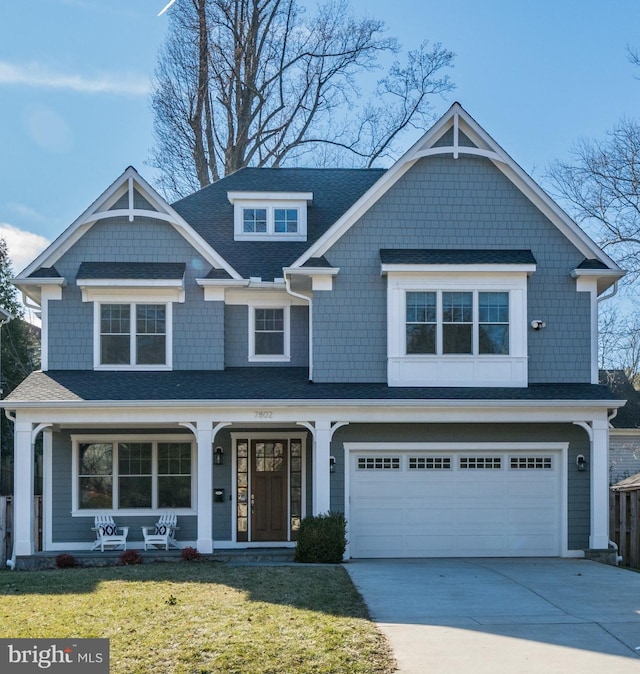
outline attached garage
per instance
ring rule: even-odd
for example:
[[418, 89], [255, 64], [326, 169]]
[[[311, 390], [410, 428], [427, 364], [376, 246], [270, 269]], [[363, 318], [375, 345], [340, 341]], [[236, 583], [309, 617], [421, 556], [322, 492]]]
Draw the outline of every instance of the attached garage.
[[346, 483], [349, 553], [352, 558], [560, 556], [566, 544], [566, 490], [565, 485], [566, 445], [543, 443], [445, 445], [431, 446], [425, 443], [390, 445], [350, 443], [345, 446], [349, 468]]

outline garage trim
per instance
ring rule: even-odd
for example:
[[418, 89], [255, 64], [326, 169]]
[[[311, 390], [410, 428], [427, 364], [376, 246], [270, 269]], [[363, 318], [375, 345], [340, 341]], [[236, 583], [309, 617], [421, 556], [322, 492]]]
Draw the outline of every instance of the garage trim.
[[[516, 453], [539, 452], [552, 452], [556, 454], [559, 462], [560, 480], [560, 502], [561, 506], [560, 521], [560, 553], [562, 557], [584, 557], [584, 550], [568, 550], [568, 478], [567, 463], [569, 442], [463, 442], [459, 443], [443, 442], [345, 442], [344, 446], [345, 458], [345, 515], [348, 527], [350, 522], [351, 454], [357, 452], [387, 453], [389, 455], [414, 451], [482, 453], [487, 456], [494, 452], [511, 452]], [[346, 544], [345, 559], [350, 558], [349, 542]]]

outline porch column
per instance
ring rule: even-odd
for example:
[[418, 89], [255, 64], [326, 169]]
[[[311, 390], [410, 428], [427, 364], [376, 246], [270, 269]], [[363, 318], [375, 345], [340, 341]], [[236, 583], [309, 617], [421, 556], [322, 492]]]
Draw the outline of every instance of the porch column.
[[212, 421], [198, 421], [196, 426], [197, 452], [197, 541], [196, 546], [198, 551], [205, 554], [213, 553], [212, 518], [213, 511], [212, 506], [212, 450], [213, 436]]
[[316, 421], [314, 431], [313, 466], [313, 494], [312, 503], [313, 515], [317, 515], [327, 513], [330, 509], [330, 445], [333, 432], [330, 421]]
[[34, 448], [32, 438], [32, 423], [16, 421], [14, 427], [14, 485], [13, 508], [14, 529], [13, 534], [15, 556], [25, 556], [34, 554], [33, 523], [34, 462]]
[[591, 529], [589, 543], [591, 549], [608, 549], [609, 545], [609, 463], [608, 459], [609, 447], [609, 427], [608, 420], [593, 420], [592, 425], [592, 434], [590, 468], [591, 505]]

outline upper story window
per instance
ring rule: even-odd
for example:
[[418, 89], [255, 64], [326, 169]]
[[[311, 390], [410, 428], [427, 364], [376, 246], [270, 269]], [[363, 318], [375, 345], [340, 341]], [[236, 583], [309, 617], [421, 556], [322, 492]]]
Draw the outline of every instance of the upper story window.
[[290, 306], [276, 307], [249, 306], [249, 361], [260, 361], [285, 362], [290, 360]]
[[167, 343], [167, 322], [168, 304], [110, 304], [99, 304], [100, 324], [99, 355], [99, 365], [114, 366], [151, 366], [168, 364]]
[[234, 206], [234, 240], [249, 240], [253, 241], [268, 240], [283, 240], [306, 241], [307, 235], [307, 206], [313, 197], [312, 193], [286, 193], [228, 192], [228, 198]]
[[406, 354], [477, 354], [482, 355], [497, 354], [504, 355], [509, 353], [509, 293], [504, 291], [490, 292], [467, 291], [463, 292], [439, 291], [418, 292], [409, 290], [406, 294]]
[[530, 251], [490, 250], [430, 250], [381, 250], [382, 271], [387, 277], [388, 332], [388, 382], [390, 386], [526, 386], [528, 378], [527, 343], [527, 276], [535, 271], [535, 260]]
[[185, 298], [184, 284], [185, 263], [147, 263], [85, 262], [80, 265], [76, 281], [82, 292], [82, 301], [94, 303], [94, 368], [105, 370], [125, 370], [130, 369], [167, 370], [172, 368], [173, 323], [172, 319], [173, 303], [183, 303]]

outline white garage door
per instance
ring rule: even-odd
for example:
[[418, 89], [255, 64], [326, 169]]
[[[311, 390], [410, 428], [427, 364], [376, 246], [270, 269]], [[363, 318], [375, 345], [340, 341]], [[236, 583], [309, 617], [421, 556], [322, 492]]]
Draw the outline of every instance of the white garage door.
[[350, 554], [353, 558], [381, 557], [557, 556], [561, 554], [561, 452], [489, 451], [397, 452], [359, 451], [350, 453], [350, 473], [348, 487], [350, 498], [348, 515]]

